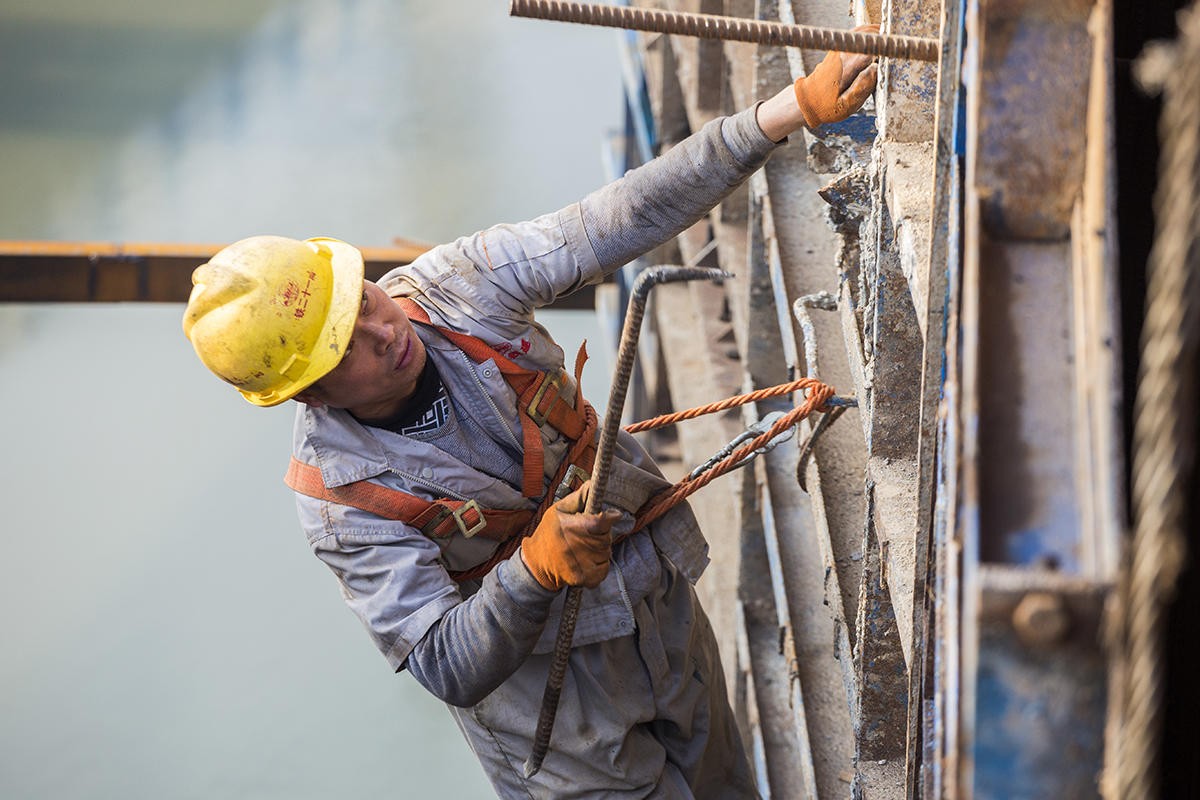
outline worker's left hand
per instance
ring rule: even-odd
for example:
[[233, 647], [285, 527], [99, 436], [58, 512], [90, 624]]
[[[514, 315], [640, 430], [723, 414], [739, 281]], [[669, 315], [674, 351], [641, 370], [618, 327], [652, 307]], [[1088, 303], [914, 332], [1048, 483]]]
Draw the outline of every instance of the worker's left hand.
[[[810, 75], [797, 79], [794, 84], [795, 98], [808, 128], [813, 129], [822, 124], [838, 122], [846, 119], [860, 108], [875, 89], [878, 68], [873, 56], [831, 51]], [[879, 33], [879, 25], [866, 25], [855, 28], [855, 32]]]
[[611, 529], [622, 513], [612, 509], [596, 514], [584, 514], [590, 481], [557, 502], [546, 511], [533, 533], [521, 543], [521, 557], [532, 575], [543, 588], [557, 591], [567, 586], [596, 587], [608, 574], [612, 546]]

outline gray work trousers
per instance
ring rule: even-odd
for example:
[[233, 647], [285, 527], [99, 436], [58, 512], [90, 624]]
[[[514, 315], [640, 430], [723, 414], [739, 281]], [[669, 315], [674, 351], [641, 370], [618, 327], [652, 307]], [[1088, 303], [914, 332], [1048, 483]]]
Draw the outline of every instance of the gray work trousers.
[[757, 798], [753, 775], [727, 697], [725, 681], [712, 628], [689, 582], [661, 556], [663, 575], [659, 588], [633, 607], [637, 628], [634, 634], [575, 648], [569, 660], [549, 752], [538, 775], [526, 781], [522, 767], [530, 752], [551, 655], [533, 655], [511, 678], [472, 709], [450, 709], [501, 798]]

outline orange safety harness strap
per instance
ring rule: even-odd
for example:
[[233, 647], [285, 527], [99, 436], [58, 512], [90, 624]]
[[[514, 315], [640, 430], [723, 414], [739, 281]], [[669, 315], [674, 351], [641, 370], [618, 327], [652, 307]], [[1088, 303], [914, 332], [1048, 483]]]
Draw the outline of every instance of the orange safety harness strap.
[[388, 519], [403, 521], [433, 538], [444, 538], [458, 531], [468, 538], [478, 536], [496, 541], [505, 541], [526, 527], [534, 515], [530, 510], [482, 509], [475, 500], [460, 501], [446, 498], [428, 501], [406, 492], [363, 480], [337, 487], [326, 487], [319, 468], [300, 461], [292, 457], [285, 479], [287, 485], [301, 494], [354, 507]]

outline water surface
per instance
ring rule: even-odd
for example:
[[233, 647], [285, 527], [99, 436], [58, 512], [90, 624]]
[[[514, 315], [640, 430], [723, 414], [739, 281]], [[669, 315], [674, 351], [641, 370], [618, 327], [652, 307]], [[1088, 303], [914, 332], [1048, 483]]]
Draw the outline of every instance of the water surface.
[[[484, 797], [489, 786], [444, 709], [407, 675], [393, 676], [340, 598], [332, 574], [307, 551], [283, 477], [291, 434], [291, 409], [255, 409], [200, 367], [180, 329], [181, 305], [0, 305], [0, 415], [7, 427], [2, 465], [4, 576], [1, 586], [0, 796], [7, 798], [167, 798]], [[177, 4], [130, 0], [102, 4], [45, 0], [0, 4], [0, 166], [8, 191], [0, 194], [0, 237], [215, 242], [262, 232], [338, 236], [362, 245], [388, 244], [396, 235], [436, 242], [495, 222], [521, 219], [565, 205], [602, 181], [600, 141], [621, 116], [613, 32], [507, 18], [504, 1], [390, 2], [367, 0]], [[543, 318], [571, 352], [580, 337], [597, 335], [587, 317], [561, 312]], [[602, 403], [607, 365], [593, 364], [589, 393]]]

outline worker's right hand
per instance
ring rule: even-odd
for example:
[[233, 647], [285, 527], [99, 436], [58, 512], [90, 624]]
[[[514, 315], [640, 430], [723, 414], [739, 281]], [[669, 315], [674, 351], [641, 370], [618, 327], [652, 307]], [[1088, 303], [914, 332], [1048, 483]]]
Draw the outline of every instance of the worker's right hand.
[[598, 514], [583, 514], [590, 486], [588, 482], [550, 507], [542, 517], [533, 533], [521, 542], [521, 554], [523, 562], [538, 583], [546, 589], [557, 591], [567, 586], [596, 587], [606, 576], [610, 565], [612, 547], [611, 530], [614, 523], [621, 515], [619, 511], [611, 509]]
[[[795, 97], [808, 129], [814, 129], [820, 125], [844, 120], [859, 109], [875, 89], [877, 74], [877, 67], [872, 56], [831, 51], [819, 65], [807, 76], [797, 79], [794, 84]], [[855, 32], [879, 33], [879, 25], [865, 25], [854, 28]]]

